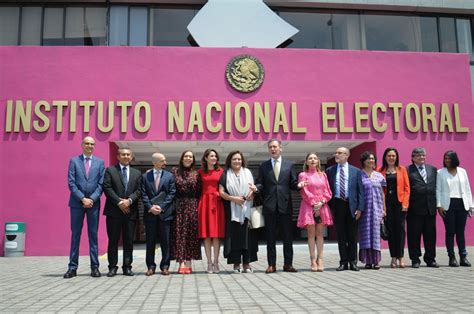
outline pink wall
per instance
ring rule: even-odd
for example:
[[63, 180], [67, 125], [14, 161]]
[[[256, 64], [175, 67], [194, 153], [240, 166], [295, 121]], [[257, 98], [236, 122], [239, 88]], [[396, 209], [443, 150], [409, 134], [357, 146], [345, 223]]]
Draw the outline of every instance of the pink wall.
[[[0, 214], [0, 236], [4, 239], [3, 226], [5, 221], [25, 221], [27, 225], [26, 255], [68, 255], [70, 241], [67, 178], [67, 165], [70, 158], [80, 153], [80, 142], [85, 134], [82, 130], [82, 110], [78, 109], [78, 130], [74, 133], [68, 132], [68, 109], [64, 113], [63, 133], [55, 133], [56, 110], [50, 113], [52, 127], [45, 133], [5, 132], [7, 100], [47, 100], [86, 100], [105, 101], [114, 100], [147, 101], [152, 107], [152, 126], [146, 134], [130, 131], [121, 134], [118, 126], [119, 114], [115, 114], [116, 127], [109, 133], [103, 134], [96, 129], [97, 109], [93, 109], [90, 134], [98, 140], [95, 154], [110, 162], [109, 143], [119, 140], [227, 140], [240, 141], [265, 140], [276, 135], [250, 132], [242, 134], [236, 132], [213, 134], [206, 131], [202, 134], [167, 134], [167, 101], [185, 101], [188, 109], [192, 101], [200, 101], [203, 113], [208, 102], [217, 101], [223, 106], [225, 101], [231, 101], [234, 105], [239, 101], [256, 102], [270, 101], [272, 109], [276, 101], [285, 101], [287, 114], [291, 100], [298, 103], [298, 124], [307, 128], [306, 134], [280, 134], [282, 140], [375, 141], [379, 158], [386, 146], [398, 146], [403, 164], [409, 164], [411, 150], [420, 144], [428, 149], [428, 162], [440, 167], [444, 150], [451, 149], [458, 151], [462, 164], [469, 172], [473, 183], [474, 165], [467, 162], [474, 147], [472, 133], [456, 134], [411, 133], [402, 127], [401, 133], [393, 133], [391, 123], [385, 133], [345, 134], [322, 134], [320, 104], [325, 101], [345, 101], [347, 125], [352, 125], [352, 104], [357, 101], [417, 103], [430, 102], [438, 106], [443, 102], [460, 104], [462, 126], [472, 127], [474, 120], [468, 56], [457, 54], [404, 53], [352, 51], [281, 49], [215, 49], [193, 48], [118, 47], [0, 47], [0, 93], [2, 140], [0, 159], [0, 199], [2, 203]], [[227, 63], [232, 57], [246, 53], [257, 57], [265, 68], [265, 81], [260, 89], [250, 94], [237, 93], [226, 84], [224, 72]], [[106, 248], [105, 219], [101, 218], [99, 244], [101, 252]], [[469, 220], [466, 234], [470, 245], [474, 244], [474, 224]], [[444, 245], [444, 226], [438, 222], [438, 245]], [[87, 241], [83, 236], [81, 252], [87, 253]], [[128, 120], [130, 129], [133, 117], [129, 115]], [[214, 119], [220, 119], [218, 114], [213, 114]]]

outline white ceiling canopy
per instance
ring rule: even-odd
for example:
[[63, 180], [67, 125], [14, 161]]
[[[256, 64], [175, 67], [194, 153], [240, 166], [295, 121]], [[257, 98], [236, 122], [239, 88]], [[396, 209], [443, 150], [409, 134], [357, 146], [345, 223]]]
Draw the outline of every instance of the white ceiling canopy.
[[188, 29], [196, 42], [202, 47], [240, 47], [263, 48], [275, 48], [300, 31], [282, 19], [274, 12], [261, 0], [209, 0], [188, 25]]

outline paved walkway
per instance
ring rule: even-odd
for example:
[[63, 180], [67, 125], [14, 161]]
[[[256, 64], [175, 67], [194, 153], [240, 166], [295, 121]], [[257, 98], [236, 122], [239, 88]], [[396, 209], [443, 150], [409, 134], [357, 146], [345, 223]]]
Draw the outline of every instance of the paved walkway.
[[[474, 312], [474, 268], [452, 268], [447, 266], [448, 260], [444, 248], [439, 248], [437, 261], [442, 265], [439, 269], [431, 269], [423, 266], [419, 269], [392, 269], [388, 267], [390, 259], [387, 249], [382, 252], [383, 266], [380, 270], [368, 270], [335, 272], [338, 261], [336, 244], [325, 244], [325, 262], [326, 270], [322, 273], [312, 273], [309, 268], [309, 261], [306, 244], [295, 245], [294, 266], [300, 270], [295, 274], [281, 272], [282, 248], [278, 247], [278, 273], [265, 275], [266, 257], [264, 247], [260, 247], [258, 262], [254, 263], [255, 274], [233, 274], [231, 265], [221, 264], [221, 274], [206, 274], [205, 261], [196, 261], [193, 266], [195, 274], [145, 277], [144, 248], [135, 249], [134, 277], [117, 276], [113, 278], [93, 278], [89, 276], [88, 257], [81, 257], [78, 277], [67, 280], [62, 278], [68, 261], [66, 257], [34, 257], [0, 258], [1, 279], [0, 284], [0, 311], [5, 313], [20, 312], [100, 312], [104, 313], [169, 312], [207, 313], [228, 312], [233, 313], [290, 312], [294, 313], [317, 312]], [[105, 276], [107, 262], [106, 257], [101, 256], [101, 270]], [[474, 247], [468, 249], [473, 263]], [[173, 262], [171, 270], [176, 271], [178, 266]]]

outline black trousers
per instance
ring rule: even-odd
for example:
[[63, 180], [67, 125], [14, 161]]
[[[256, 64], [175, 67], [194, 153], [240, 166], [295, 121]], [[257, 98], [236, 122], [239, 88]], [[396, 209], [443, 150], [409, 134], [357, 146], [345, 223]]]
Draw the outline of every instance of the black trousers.
[[467, 217], [467, 211], [465, 210], [463, 200], [459, 198], [451, 198], [450, 201], [449, 209], [446, 213], [444, 220], [445, 227], [446, 231], [445, 236], [445, 240], [448, 256], [454, 257], [454, 239], [455, 235], [458, 248], [459, 254], [461, 257], [465, 257], [467, 254], [465, 240], [465, 229]]
[[341, 199], [335, 198], [335, 222], [337, 234], [338, 246], [340, 258], [340, 264], [346, 264], [349, 262], [357, 262], [357, 241], [358, 221], [352, 216], [348, 202]]
[[420, 263], [421, 251], [421, 237], [423, 237], [425, 252], [423, 259], [427, 264], [435, 261], [436, 253], [436, 215], [432, 215], [426, 214], [422, 215], [414, 214], [409, 211], [407, 215], [407, 233], [409, 257], [414, 262]]
[[291, 214], [286, 214], [284, 215], [277, 212], [270, 214], [264, 214], [265, 224], [265, 231], [267, 246], [267, 257], [268, 265], [275, 266], [276, 264], [276, 240], [277, 226], [280, 226], [281, 231], [282, 235], [283, 243], [284, 265], [292, 266], [293, 258], [293, 250], [292, 227], [292, 218]]
[[160, 246], [162, 253], [162, 259], [160, 263], [160, 270], [168, 269], [170, 265], [171, 254], [170, 250], [171, 236], [171, 225], [172, 221], [163, 221], [156, 217], [156, 219], [147, 219], [145, 223], [146, 239], [146, 264], [148, 269], [156, 269], [155, 258], [155, 250], [158, 237], [157, 238], [157, 233], [159, 230], [160, 238]]
[[387, 211], [387, 215], [385, 223], [387, 227], [389, 232], [389, 237], [388, 242], [391, 258], [400, 258], [404, 257], [404, 251], [405, 241], [406, 235], [405, 230], [406, 212], [402, 212], [402, 207], [401, 203], [397, 199], [396, 191], [387, 192], [386, 199]]
[[107, 216], [106, 219], [107, 234], [109, 239], [108, 244], [108, 257], [109, 269], [116, 267], [118, 262], [118, 246], [121, 235], [122, 236], [123, 242], [123, 268], [130, 268], [133, 261], [133, 242], [135, 225], [135, 221], [128, 218], [130, 217], [117, 217]]

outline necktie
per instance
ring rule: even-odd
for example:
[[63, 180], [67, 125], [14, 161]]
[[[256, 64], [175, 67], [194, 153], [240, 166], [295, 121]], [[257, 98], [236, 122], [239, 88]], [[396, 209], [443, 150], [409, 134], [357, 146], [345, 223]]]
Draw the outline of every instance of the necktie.
[[346, 179], [345, 178], [345, 174], [344, 167], [340, 166], [339, 186], [339, 195], [341, 199], [346, 199], [345, 183]]
[[273, 170], [276, 178], [278, 181], [280, 171], [280, 167], [278, 159], [275, 159], [274, 161], [274, 165]]
[[427, 176], [425, 168], [423, 166], [419, 166], [419, 170], [422, 177], [425, 183], [427, 182]]
[[156, 174], [155, 183], [155, 187], [156, 191], [158, 191], [160, 182], [160, 175], [161, 175], [160, 171], [157, 171]]
[[90, 159], [91, 159], [90, 157], [86, 157], [85, 160], [85, 167], [86, 175], [87, 179], [89, 177], [90, 169]]
[[128, 182], [127, 171], [127, 167], [123, 167], [122, 170], [122, 174], [125, 190], [125, 192], [127, 192]]

